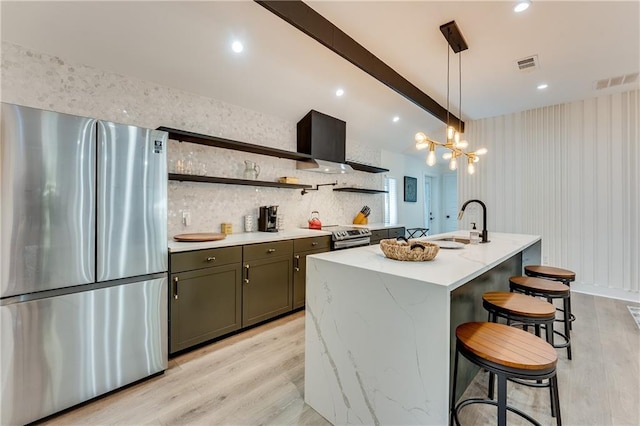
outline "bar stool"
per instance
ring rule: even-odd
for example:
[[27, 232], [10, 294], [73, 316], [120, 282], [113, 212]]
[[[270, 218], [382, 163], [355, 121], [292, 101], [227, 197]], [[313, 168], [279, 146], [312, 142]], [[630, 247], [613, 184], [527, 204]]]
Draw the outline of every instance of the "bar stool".
[[552, 304], [526, 295], [516, 293], [504, 292], [488, 292], [483, 294], [483, 307], [489, 312], [489, 322], [497, 322], [497, 318], [502, 318], [506, 319], [508, 325], [516, 325], [511, 323], [514, 321], [525, 326], [533, 324], [537, 336], [540, 337], [540, 325], [545, 326], [546, 337], [546, 341], [553, 345], [553, 322], [555, 318], [556, 309]]
[[428, 235], [429, 228], [408, 228], [406, 230], [408, 234], [408, 238], [414, 238], [424, 237]]
[[[556, 267], [537, 265], [528, 265], [524, 267], [525, 275], [537, 278], [542, 278], [554, 281], [559, 281], [570, 287], [570, 283], [575, 281], [575, 272], [569, 270]], [[572, 313], [571, 308], [571, 300], [569, 296], [568, 306], [570, 322], [575, 321], [575, 317]], [[569, 328], [572, 329], [572, 325], [570, 324]]]
[[552, 304], [554, 299], [562, 299], [564, 309], [557, 309], [563, 313], [563, 320], [556, 320], [564, 323], [564, 334], [554, 330], [552, 331], [566, 340], [564, 343], [552, 345], [556, 348], [566, 348], [568, 359], [572, 359], [570, 335], [570, 322], [569, 318], [570, 312], [569, 304], [570, 294], [570, 288], [562, 283], [539, 278], [520, 276], [514, 276], [509, 279], [510, 288], [511, 292], [517, 292], [536, 297], [542, 297]]
[[[552, 304], [534, 297], [518, 293], [504, 292], [487, 292], [483, 294], [483, 307], [489, 312], [489, 321], [496, 323], [499, 318], [505, 318], [508, 326], [523, 325], [526, 332], [528, 325], [534, 326], [536, 336], [540, 337], [540, 328], [544, 325], [546, 341], [553, 346], [553, 323], [555, 319], [556, 309]], [[516, 379], [510, 379], [513, 381], [527, 386], [536, 387], [550, 387], [550, 382], [544, 383], [542, 381], [532, 382], [527, 382]], [[490, 372], [489, 381], [488, 397], [493, 400], [494, 392], [494, 374]], [[553, 396], [552, 392], [550, 396], [553, 406]]]
[[[552, 396], [552, 415], [555, 415], [557, 426], [561, 425], [560, 407], [556, 372], [557, 354], [554, 348], [542, 339], [522, 330], [502, 324], [483, 322], [473, 322], [460, 325], [456, 330], [456, 350], [454, 368], [450, 423], [459, 425], [458, 411], [468, 405], [478, 403], [490, 404], [497, 407], [498, 426], [505, 426], [507, 421], [507, 409], [534, 424], [539, 425], [532, 417], [517, 408], [507, 405], [507, 379], [538, 380], [549, 379]], [[498, 379], [498, 400], [479, 398], [470, 398], [455, 404], [457, 373], [460, 353], [472, 363], [495, 374]]]

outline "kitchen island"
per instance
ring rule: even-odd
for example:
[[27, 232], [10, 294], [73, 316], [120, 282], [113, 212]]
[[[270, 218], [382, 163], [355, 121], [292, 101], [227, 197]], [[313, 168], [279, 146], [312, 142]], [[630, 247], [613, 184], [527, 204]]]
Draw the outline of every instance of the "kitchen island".
[[[522, 273], [523, 264], [540, 263], [541, 241], [539, 236], [490, 233], [491, 242], [452, 250], [441, 249], [436, 258], [428, 262], [403, 262], [387, 259], [377, 245], [309, 256], [307, 260], [307, 285], [305, 347], [305, 402], [333, 424], [447, 424], [455, 327], [463, 322], [487, 320], [482, 305], [482, 292], [494, 290], [508, 290], [508, 277]], [[477, 372], [472, 366], [460, 363], [458, 388], [461, 394]], [[446, 236], [442, 234], [425, 239], [434, 240]]]

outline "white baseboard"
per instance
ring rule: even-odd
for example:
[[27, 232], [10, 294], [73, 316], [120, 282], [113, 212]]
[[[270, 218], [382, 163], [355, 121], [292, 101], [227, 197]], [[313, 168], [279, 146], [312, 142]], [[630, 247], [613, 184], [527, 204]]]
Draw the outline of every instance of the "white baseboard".
[[604, 297], [618, 299], [638, 303], [640, 303], [640, 293], [628, 291], [622, 289], [618, 289], [593, 285], [589, 284], [575, 282], [571, 284], [571, 291]]

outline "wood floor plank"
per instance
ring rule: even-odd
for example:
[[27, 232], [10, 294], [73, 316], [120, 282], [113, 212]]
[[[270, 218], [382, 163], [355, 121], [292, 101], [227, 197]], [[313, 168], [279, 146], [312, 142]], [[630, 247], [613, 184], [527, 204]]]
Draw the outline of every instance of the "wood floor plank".
[[[603, 362], [608, 362], [609, 366], [606, 370], [606, 387], [611, 390], [608, 394], [611, 410], [611, 424], [623, 424], [628, 419], [634, 417], [640, 422], [640, 402], [632, 389], [640, 383], [639, 367], [640, 359], [637, 355], [640, 349], [640, 339], [637, 330], [631, 329], [634, 325], [626, 308], [626, 304], [618, 300], [610, 299], [598, 304], [599, 308], [596, 312], [601, 339], [604, 352]], [[602, 326], [608, 323], [617, 323], [618, 327], [607, 329]], [[628, 339], [635, 331], [636, 339]]]
[[[640, 417], [640, 377], [637, 372], [640, 361], [640, 333], [625, 306], [632, 303], [572, 292], [572, 307], [577, 319], [573, 324], [572, 337], [573, 360], [568, 360], [564, 349], [558, 349], [558, 376], [563, 424], [579, 426], [590, 425], [638, 425]], [[548, 389], [537, 389], [508, 383], [508, 398], [510, 403], [531, 415], [543, 425], [555, 425], [555, 419], [550, 416]], [[463, 409], [460, 415], [461, 425], [483, 425], [495, 423], [496, 409], [490, 406], [472, 405]], [[486, 395], [488, 374], [480, 372], [461, 398]], [[510, 425], [529, 425], [526, 421], [510, 413], [508, 419]], [[556, 323], [556, 330], [563, 331], [563, 324]]]
[[[45, 424], [56, 425], [192, 425], [329, 425], [327, 421], [304, 403], [304, 311], [289, 316], [173, 358], [165, 374], [130, 387], [48, 420]], [[627, 310], [626, 302], [574, 293], [572, 297], [573, 310], [577, 317], [572, 330], [573, 361], [567, 360], [565, 349], [558, 349], [558, 373], [563, 423], [570, 426], [598, 425], [637, 425], [640, 418], [640, 332]], [[550, 414], [548, 389], [536, 389], [509, 382], [509, 403], [521, 408], [545, 425], [556, 425]], [[491, 406], [471, 405], [462, 410], [460, 420], [464, 426], [495, 424], [496, 408]], [[486, 396], [488, 374], [480, 372], [463, 396]], [[526, 421], [510, 413], [507, 418], [510, 425], [528, 425]], [[561, 331], [563, 326], [557, 322], [556, 329]]]

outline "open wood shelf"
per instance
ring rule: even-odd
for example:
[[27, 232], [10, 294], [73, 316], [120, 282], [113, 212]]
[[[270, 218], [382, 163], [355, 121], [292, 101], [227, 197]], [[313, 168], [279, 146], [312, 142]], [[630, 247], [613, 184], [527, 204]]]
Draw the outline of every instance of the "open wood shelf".
[[359, 163], [350, 161], [346, 161], [346, 163], [352, 167], [355, 170], [372, 173], [382, 173], [387, 172], [390, 170], [383, 168]]
[[169, 173], [168, 178], [170, 180], [176, 181], [197, 182], [211, 183], [253, 186], [284, 188], [294, 189], [311, 188], [313, 185], [294, 184], [266, 181], [251, 180], [205, 176], [185, 174], [181, 174]]
[[294, 152], [236, 141], [231, 140], [218, 137], [205, 135], [181, 130], [164, 127], [159, 127], [157, 130], [168, 132], [169, 139], [176, 140], [183, 142], [189, 142], [204, 145], [229, 149], [245, 152], [260, 154], [275, 157], [294, 160], [310, 160], [312, 157], [308, 154]]
[[346, 192], [353, 192], [360, 193], [373, 194], [384, 193], [388, 193], [388, 191], [373, 189], [360, 188], [348, 187], [344, 187], [342, 188], [333, 188], [333, 191]]
[[[169, 139], [176, 140], [182, 142], [188, 142], [203, 145], [259, 154], [280, 158], [301, 161], [307, 161], [313, 159], [310, 154], [301, 153], [289, 151], [236, 141], [214, 136], [205, 135], [187, 131], [165, 127], [158, 127], [157, 130], [168, 132]], [[388, 172], [388, 169], [372, 166], [350, 161], [346, 161], [355, 170], [373, 173], [377, 173]]]

